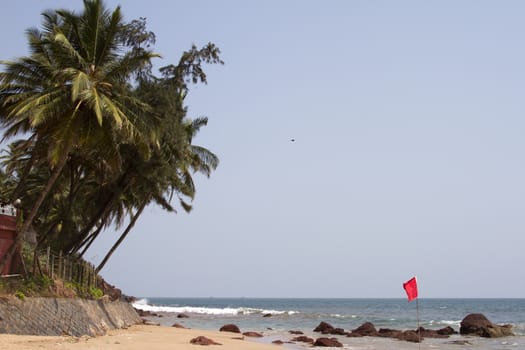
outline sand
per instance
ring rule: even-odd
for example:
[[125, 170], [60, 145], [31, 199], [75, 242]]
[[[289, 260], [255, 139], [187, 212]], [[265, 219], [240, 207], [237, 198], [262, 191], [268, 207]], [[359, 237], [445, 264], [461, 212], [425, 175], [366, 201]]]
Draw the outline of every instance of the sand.
[[[0, 334], [0, 350], [32, 350], [36, 349], [51, 350], [80, 350], [84, 349], [97, 350], [161, 350], [165, 349], [190, 350], [224, 350], [228, 349], [235, 350], [270, 350], [282, 349], [279, 345], [258, 343], [252, 338], [243, 337], [242, 335], [228, 332], [208, 331], [155, 326], [137, 325], [126, 329], [109, 331], [106, 335], [97, 337], [82, 337], [78, 338], [65, 336], [35, 336]], [[204, 336], [222, 344], [205, 346], [191, 344], [190, 340], [199, 336]]]

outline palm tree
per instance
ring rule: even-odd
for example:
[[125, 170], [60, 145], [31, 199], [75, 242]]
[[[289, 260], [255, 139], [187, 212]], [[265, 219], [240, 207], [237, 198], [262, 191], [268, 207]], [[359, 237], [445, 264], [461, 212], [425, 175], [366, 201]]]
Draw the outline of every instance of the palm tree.
[[[46, 163], [51, 170], [49, 178], [25, 219], [17, 243], [32, 224], [43, 202], [52, 189], [72, 153], [98, 152], [110, 174], [118, 174], [121, 162], [117, 146], [124, 142], [133, 142], [146, 158], [156, 136], [156, 122], [148, 112], [149, 106], [133, 96], [129, 82], [133, 75], [149, 65], [155, 54], [145, 49], [123, 51], [122, 31], [124, 27], [119, 6], [112, 12], [107, 10], [101, 0], [84, 0], [84, 10], [80, 15], [64, 10], [44, 13], [43, 31], [32, 29], [27, 32], [31, 55], [11, 62], [4, 62], [5, 69], [0, 74], [0, 122], [5, 128], [4, 139], [22, 133], [29, 133], [34, 136], [35, 149], [45, 148]], [[1, 268], [13, 252], [0, 259]]]

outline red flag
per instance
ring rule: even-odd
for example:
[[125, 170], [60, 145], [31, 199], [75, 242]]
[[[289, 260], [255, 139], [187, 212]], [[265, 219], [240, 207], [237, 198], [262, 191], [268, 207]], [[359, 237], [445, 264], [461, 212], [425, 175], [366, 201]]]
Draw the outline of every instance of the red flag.
[[402, 284], [407, 294], [409, 302], [417, 298], [418, 296], [417, 282], [416, 277], [413, 277], [413, 278]]

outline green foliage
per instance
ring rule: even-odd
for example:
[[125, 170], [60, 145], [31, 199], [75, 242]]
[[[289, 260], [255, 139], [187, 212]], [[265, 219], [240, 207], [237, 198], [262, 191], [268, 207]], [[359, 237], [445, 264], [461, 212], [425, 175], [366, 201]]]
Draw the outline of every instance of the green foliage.
[[[190, 212], [196, 191], [192, 176], [196, 171], [208, 176], [219, 165], [217, 156], [205, 148], [192, 144], [194, 137], [207, 122], [207, 118], [188, 119], [185, 101], [190, 84], [207, 83], [204, 64], [223, 64], [219, 50], [212, 42], [199, 49], [195, 45], [182, 54], [178, 64], [170, 64], [160, 69], [160, 77], [152, 73], [152, 59], [158, 56], [151, 49], [155, 42], [155, 34], [147, 30], [145, 18], [125, 23], [119, 7], [109, 11], [100, 0], [84, 0], [84, 11], [78, 12], [64, 10], [44, 12], [42, 29], [27, 30], [29, 56], [4, 63], [0, 73], [0, 123], [6, 140], [21, 134], [27, 138], [13, 141], [3, 155], [0, 173], [0, 199], [21, 198], [25, 230], [31, 225], [39, 234], [40, 244], [63, 254], [81, 256], [95, 239], [108, 228], [119, 229], [128, 223], [126, 230], [104, 259], [105, 263], [141, 214], [144, 207], [153, 202], [169, 212], [177, 212], [171, 200], [176, 199], [183, 210]], [[24, 251], [25, 264], [30, 267], [31, 253]], [[71, 285], [81, 294], [92, 294], [77, 285]]]
[[89, 293], [93, 299], [100, 299], [104, 294], [102, 290], [98, 288], [92, 286], [90, 287], [89, 288]]
[[21, 300], [25, 300], [26, 296], [22, 291], [17, 291], [14, 293], [15, 297], [16, 297]]

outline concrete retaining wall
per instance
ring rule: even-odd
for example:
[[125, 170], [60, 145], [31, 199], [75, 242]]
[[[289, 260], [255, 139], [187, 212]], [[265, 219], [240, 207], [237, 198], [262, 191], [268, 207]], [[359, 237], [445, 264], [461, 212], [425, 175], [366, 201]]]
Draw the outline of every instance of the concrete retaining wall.
[[141, 319], [130, 304], [122, 301], [92, 300], [61, 298], [27, 298], [23, 300], [13, 297], [0, 299], [0, 333], [35, 335], [67, 335], [78, 336], [87, 335], [92, 336], [105, 334], [107, 330], [125, 327], [142, 322]]

